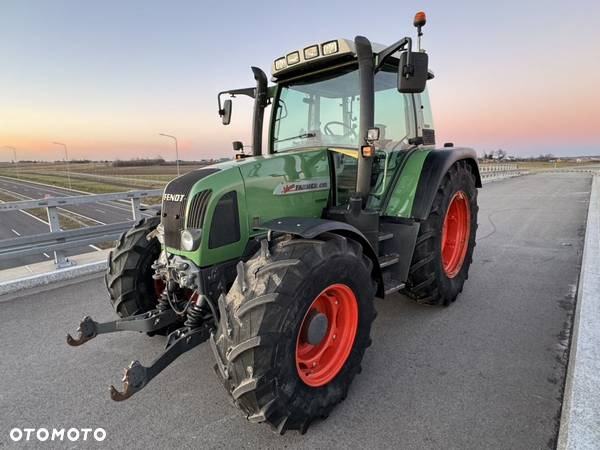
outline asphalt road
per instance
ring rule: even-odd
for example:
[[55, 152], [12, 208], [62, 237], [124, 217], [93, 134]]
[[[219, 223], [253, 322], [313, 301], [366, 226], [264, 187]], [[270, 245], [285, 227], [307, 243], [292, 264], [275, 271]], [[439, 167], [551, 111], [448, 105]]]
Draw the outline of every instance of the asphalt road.
[[147, 363], [161, 350], [165, 338], [126, 333], [101, 336], [78, 348], [68, 347], [64, 341], [66, 331], [73, 332], [84, 313], [104, 321], [113, 317], [101, 279], [94, 279], [0, 303], [2, 356], [0, 370], [0, 445], [12, 446], [8, 433], [12, 427], [104, 427], [108, 437], [100, 446], [115, 448], [268, 448], [537, 449], [554, 447], [561, 402], [568, 340], [590, 188], [590, 175], [568, 173], [532, 175], [493, 183], [481, 190], [478, 240], [469, 280], [457, 302], [449, 308], [420, 307], [398, 294], [377, 302], [378, 315], [372, 332], [373, 344], [364, 357], [362, 373], [355, 379], [347, 400], [337, 407], [326, 421], [314, 424], [304, 436], [289, 431], [284, 437], [273, 434], [267, 426], [248, 423], [230, 401], [213, 373], [213, 356], [207, 343], [183, 356], [145, 388], [123, 404], [110, 401], [107, 386], [119, 383], [122, 368], [135, 358]]
[[[100, 202], [59, 208], [59, 212], [68, 212], [73, 217], [91, 225], [98, 225], [121, 222], [132, 220], [131, 206], [122, 202]], [[33, 216], [26, 211], [0, 212], [0, 239], [8, 239], [20, 236], [30, 235], [49, 232], [49, 225], [42, 220]], [[20, 180], [16, 180], [5, 177], [0, 177], [0, 191], [24, 199], [41, 199], [47, 196], [60, 197], [79, 195], [84, 195], [77, 191]], [[0, 261], [0, 270], [33, 263], [53, 258], [52, 252], [43, 254], [16, 258], [10, 260]], [[68, 255], [75, 255], [97, 250], [92, 246], [69, 249], [64, 252]]]

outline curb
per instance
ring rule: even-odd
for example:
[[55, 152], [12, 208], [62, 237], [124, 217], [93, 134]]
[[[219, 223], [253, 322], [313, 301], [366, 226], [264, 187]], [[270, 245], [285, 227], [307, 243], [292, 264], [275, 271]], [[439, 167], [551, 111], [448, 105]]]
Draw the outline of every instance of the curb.
[[593, 176], [581, 270], [579, 281], [573, 332], [564, 392], [557, 449], [587, 449], [598, 448], [600, 441], [600, 325], [600, 263], [600, 176]]
[[[65, 281], [104, 271], [107, 267], [107, 263], [104, 259], [103, 261], [93, 262], [60, 269], [54, 271], [4, 282], [0, 282], [0, 296], [13, 293], [27, 289], [42, 287], [53, 283]], [[4, 300], [0, 297], [0, 303]]]

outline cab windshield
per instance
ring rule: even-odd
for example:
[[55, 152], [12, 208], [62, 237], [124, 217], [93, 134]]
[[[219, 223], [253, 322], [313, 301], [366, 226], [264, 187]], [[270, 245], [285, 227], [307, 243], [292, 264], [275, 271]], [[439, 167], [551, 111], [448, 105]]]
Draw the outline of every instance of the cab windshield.
[[[273, 152], [279, 152], [293, 149], [323, 147], [356, 149], [358, 145], [359, 122], [360, 114], [359, 77], [357, 69], [353, 68], [342, 72], [338, 71], [334, 74], [326, 74], [295, 81], [282, 86], [276, 108], [273, 126]], [[394, 68], [375, 73], [375, 125], [380, 128], [380, 142], [384, 150], [396, 149], [406, 143], [408, 137], [409, 123], [407, 111], [412, 104], [406, 94], [400, 94], [397, 89], [397, 75]]]

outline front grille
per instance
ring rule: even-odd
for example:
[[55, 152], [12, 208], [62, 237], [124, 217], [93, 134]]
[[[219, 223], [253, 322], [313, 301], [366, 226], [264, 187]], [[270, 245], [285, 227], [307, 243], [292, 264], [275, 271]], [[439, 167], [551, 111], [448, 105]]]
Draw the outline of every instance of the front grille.
[[207, 206], [211, 195], [211, 190], [205, 190], [195, 195], [191, 202], [187, 218], [187, 228], [202, 228]]
[[207, 168], [192, 171], [170, 182], [166, 187], [163, 196], [161, 220], [164, 228], [165, 238], [165, 245], [168, 247], [178, 249], [180, 248], [180, 236], [184, 226], [184, 220], [185, 210], [188, 194], [196, 182], [207, 176], [220, 170], [216, 168]]

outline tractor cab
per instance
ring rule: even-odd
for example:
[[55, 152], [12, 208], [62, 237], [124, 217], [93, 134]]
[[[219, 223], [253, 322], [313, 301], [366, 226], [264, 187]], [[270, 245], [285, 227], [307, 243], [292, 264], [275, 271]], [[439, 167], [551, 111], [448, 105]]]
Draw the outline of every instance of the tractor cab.
[[[342, 64], [335, 64], [332, 68], [318, 70], [311, 75], [279, 81], [273, 101], [270, 133], [269, 150], [271, 154], [292, 151], [323, 148], [331, 152], [331, 158], [335, 171], [335, 204], [340, 205], [347, 202], [352, 192], [356, 192], [356, 182], [358, 171], [359, 148], [365, 141], [360, 139], [360, 79], [356, 60]], [[420, 93], [403, 93], [398, 90], [398, 61], [391, 58], [374, 76], [374, 138], [371, 143], [373, 164], [373, 170], [367, 202], [367, 207], [377, 209], [389, 183], [389, 178], [402, 153], [413, 147], [414, 143], [422, 139], [425, 146], [435, 145], [434, 130], [427, 89]], [[351, 48], [352, 41], [338, 40], [345, 47]], [[385, 48], [374, 44], [374, 48]]]

